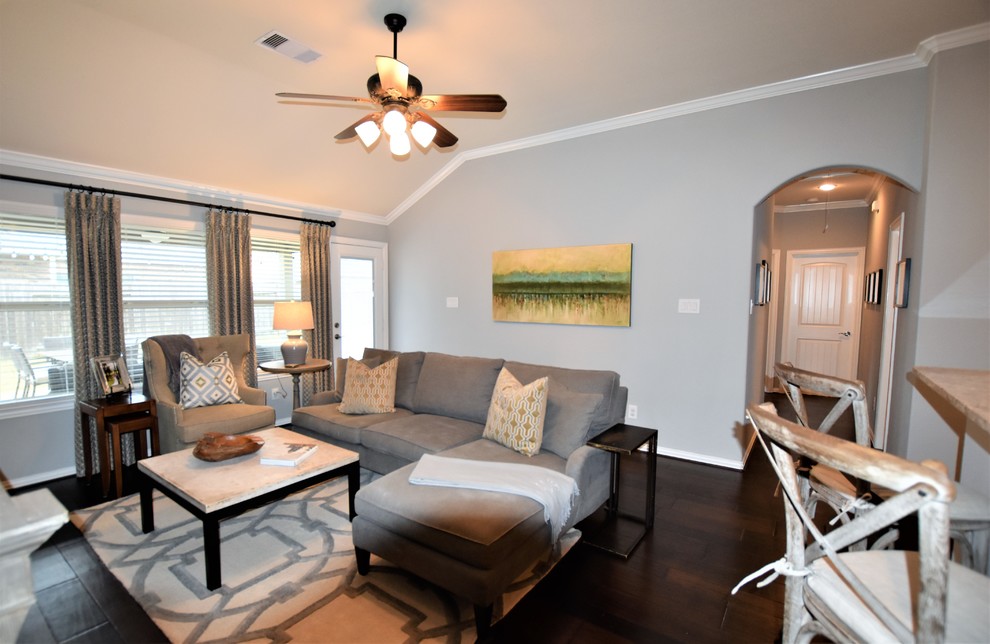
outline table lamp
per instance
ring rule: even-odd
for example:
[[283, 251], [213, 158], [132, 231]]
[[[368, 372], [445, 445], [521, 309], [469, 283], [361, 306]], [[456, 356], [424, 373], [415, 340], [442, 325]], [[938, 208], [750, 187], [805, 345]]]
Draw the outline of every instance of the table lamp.
[[308, 348], [308, 343], [302, 339], [302, 330], [314, 329], [314, 324], [311, 303], [307, 301], [301, 302], [274, 302], [273, 329], [289, 331], [287, 340], [280, 346], [284, 364], [286, 367], [305, 365]]

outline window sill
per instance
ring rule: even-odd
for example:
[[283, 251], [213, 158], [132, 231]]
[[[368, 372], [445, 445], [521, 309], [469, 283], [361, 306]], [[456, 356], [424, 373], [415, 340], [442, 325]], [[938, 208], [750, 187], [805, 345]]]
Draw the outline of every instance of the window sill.
[[63, 394], [61, 395], [35, 398], [23, 400], [13, 400], [0, 402], [0, 420], [24, 417], [75, 409], [75, 400], [73, 394]]

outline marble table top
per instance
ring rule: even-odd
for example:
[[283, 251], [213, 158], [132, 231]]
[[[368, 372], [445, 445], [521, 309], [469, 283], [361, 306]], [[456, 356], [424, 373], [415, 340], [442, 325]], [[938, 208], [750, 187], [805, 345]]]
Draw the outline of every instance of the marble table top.
[[250, 433], [271, 444], [280, 441], [318, 444], [316, 452], [295, 466], [261, 465], [260, 459], [266, 452], [264, 445], [258, 452], [219, 462], [209, 462], [196, 459], [190, 449], [139, 460], [138, 468], [161, 484], [176, 492], [204, 512], [209, 513], [259, 496], [321, 473], [358, 461], [359, 457], [357, 453], [281, 428], [274, 427]]
[[974, 424], [990, 434], [990, 371], [972, 370], [954, 368], [915, 366], [912, 371], [919, 380], [940, 394], [951, 404], [966, 415]]

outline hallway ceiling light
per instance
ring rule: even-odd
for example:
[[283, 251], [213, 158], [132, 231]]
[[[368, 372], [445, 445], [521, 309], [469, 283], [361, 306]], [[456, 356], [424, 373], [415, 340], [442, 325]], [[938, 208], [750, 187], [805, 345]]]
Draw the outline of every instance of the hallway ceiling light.
[[829, 192], [833, 190], [838, 186], [830, 182], [827, 182], [820, 185], [819, 189], [826, 192]]

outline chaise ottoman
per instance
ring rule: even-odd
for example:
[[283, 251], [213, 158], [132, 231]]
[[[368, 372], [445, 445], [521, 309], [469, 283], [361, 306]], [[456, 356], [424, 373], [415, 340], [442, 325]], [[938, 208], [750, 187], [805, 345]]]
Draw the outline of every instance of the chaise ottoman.
[[[476, 627], [479, 637], [487, 631], [491, 623], [495, 601], [515, 579], [535, 563], [552, 555], [551, 531], [544, 519], [544, 509], [540, 503], [525, 497], [490, 491], [409, 484], [409, 477], [415, 466], [415, 462], [389, 474], [360, 489], [355, 498], [356, 516], [351, 524], [359, 574], [368, 574], [371, 552], [451, 592], [466, 598], [474, 605]], [[444, 456], [481, 460], [519, 461], [512, 455], [522, 456], [491, 441], [482, 439], [444, 452]], [[564, 461], [552, 454], [539, 454], [524, 462], [563, 472]]]

